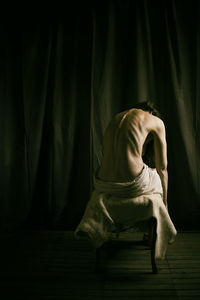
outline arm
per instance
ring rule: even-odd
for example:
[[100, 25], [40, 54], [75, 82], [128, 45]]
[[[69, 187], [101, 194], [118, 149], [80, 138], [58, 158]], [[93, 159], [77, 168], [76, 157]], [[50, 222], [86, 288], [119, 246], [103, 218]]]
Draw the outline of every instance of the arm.
[[163, 123], [160, 119], [156, 125], [156, 127], [154, 133], [154, 143], [155, 157], [155, 161], [156, 169], [160, 177], [162, 185], [163, 191], [163, 201], [167, 209], [168, 207], [167, 201], [168, 181], [167, 161], [167, 151], [166, 136], [164, 123]]

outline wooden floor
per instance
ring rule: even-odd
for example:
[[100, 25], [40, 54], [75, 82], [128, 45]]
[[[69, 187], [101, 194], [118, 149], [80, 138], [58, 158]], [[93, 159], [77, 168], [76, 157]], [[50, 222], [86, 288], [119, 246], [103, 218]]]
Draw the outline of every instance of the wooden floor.
[[[20, 232], [13, 234], [1, 234], [0, 269], [0, 300], [13, 299], [40, 300], [51, 299], [58, 300], [65, 299], [69, 300], [88, 299], [94, 300], [111, 299], [121, 299], [125, 300], [132, 299], [200, 299], [200, 232], [192, 232], [178, 233], [176, 242], [168, 247], [167, 259], [160, 266], [159, 274], [152, 274], [149, 251], [145, 247], [141, 248], [139, 255], [129, 243], [125, 249], [119, 248], [107, 262], [107, 272], [103, 274], [94, 274], [95, 254], [92, 248], [84, 241], [80, 241], [74, 240], [72, 232], [57, 232]], [[136, 238], [140, 238], [140, 234], [136, 234]], [[123, 238], [128, 239], [128, 234]]]

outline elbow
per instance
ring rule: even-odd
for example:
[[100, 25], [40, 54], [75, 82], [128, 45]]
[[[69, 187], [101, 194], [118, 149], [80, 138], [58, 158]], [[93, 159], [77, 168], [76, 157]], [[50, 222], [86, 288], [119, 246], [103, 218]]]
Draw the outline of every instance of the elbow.
[[159, 175], [163, 177], [164, 175], [164, 177], [167, 176], [168, 172], [167, 170], [167, 166], [163, 166], [158, 168], [157, 167], [157, 171]]
[[163, 164], [156, 167], [158, 168], [156, 168], [159, 175], [163, 175], [167, 173], [167, 166], [168, 168], [167, 163], [165, 163]]

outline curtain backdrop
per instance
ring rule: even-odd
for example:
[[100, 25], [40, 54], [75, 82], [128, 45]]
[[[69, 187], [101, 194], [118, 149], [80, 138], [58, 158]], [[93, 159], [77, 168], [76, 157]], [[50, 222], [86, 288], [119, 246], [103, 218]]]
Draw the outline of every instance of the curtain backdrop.
[[168, 148], [169, 194], [168, 198], [170, 214], [176, 226], [181, 229], [200, 229], [200, 69], [200, 12], [198, 1], [174, 1], [123, 0], [119, 1], [84, 1], [69, 5], [63, 14], [61, 9], [52, 14], [53, 20], [49, 18], [44, 20], [40, 17], [14, 22], [9, 19], [1, 23], [0, 30], [1, 45], [0, 50], [0, 129], [1, 136], [0, 151], [0, 222], [1, 230], [21, 228], [74, 229], [80, 221], [91, 192], [93, 173], [100, 164], [102, 156], [102, 141], [104, 130], [113, 116], [118, 112], [131, 107], [138, 102], [148, 100], [155, 102], [161, 113], [166, 126]]

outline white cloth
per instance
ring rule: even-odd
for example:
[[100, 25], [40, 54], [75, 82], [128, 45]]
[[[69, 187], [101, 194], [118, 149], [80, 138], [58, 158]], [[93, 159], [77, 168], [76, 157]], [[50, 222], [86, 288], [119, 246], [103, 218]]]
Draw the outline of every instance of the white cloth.
[[149, 168], [145, 165], [141, 174], [132, 182], [122, 183], [104, 182], [96, 178], [94, 180], [94, 190], [88, 203], [83, 217], [75, 232], [75, 236], [78, 237], [81, 232], [87, 233], [93, 244], [96, 248], [100, 247], [108, 238], [107, 232], [108, 224], [113, 224], [134, 225], [137, 221], [147, 220], [151, 217], [155, 217], [157, 221], [157, 236], [155, 252], [155, 257], [162, 260], [165, 256], [168, 244], [173, 242], [177, 233], [162, 199], [162, 188], [159, 175], [154, 169]]
[[142, 171], [133, 181], [129, 182], [118, 183], [116, 182], [105, 182], [100, 180], [96, 177], [94, 177], [94, 187], [98, 192], [103, 193], [110, 194], [114, 196], [125, 198], [136, 197], [141, 195], [158, 194], [163, 195], [163, 192], [160, 178], [156, 170], [156, 169], [149, 168], [145, 163]]

